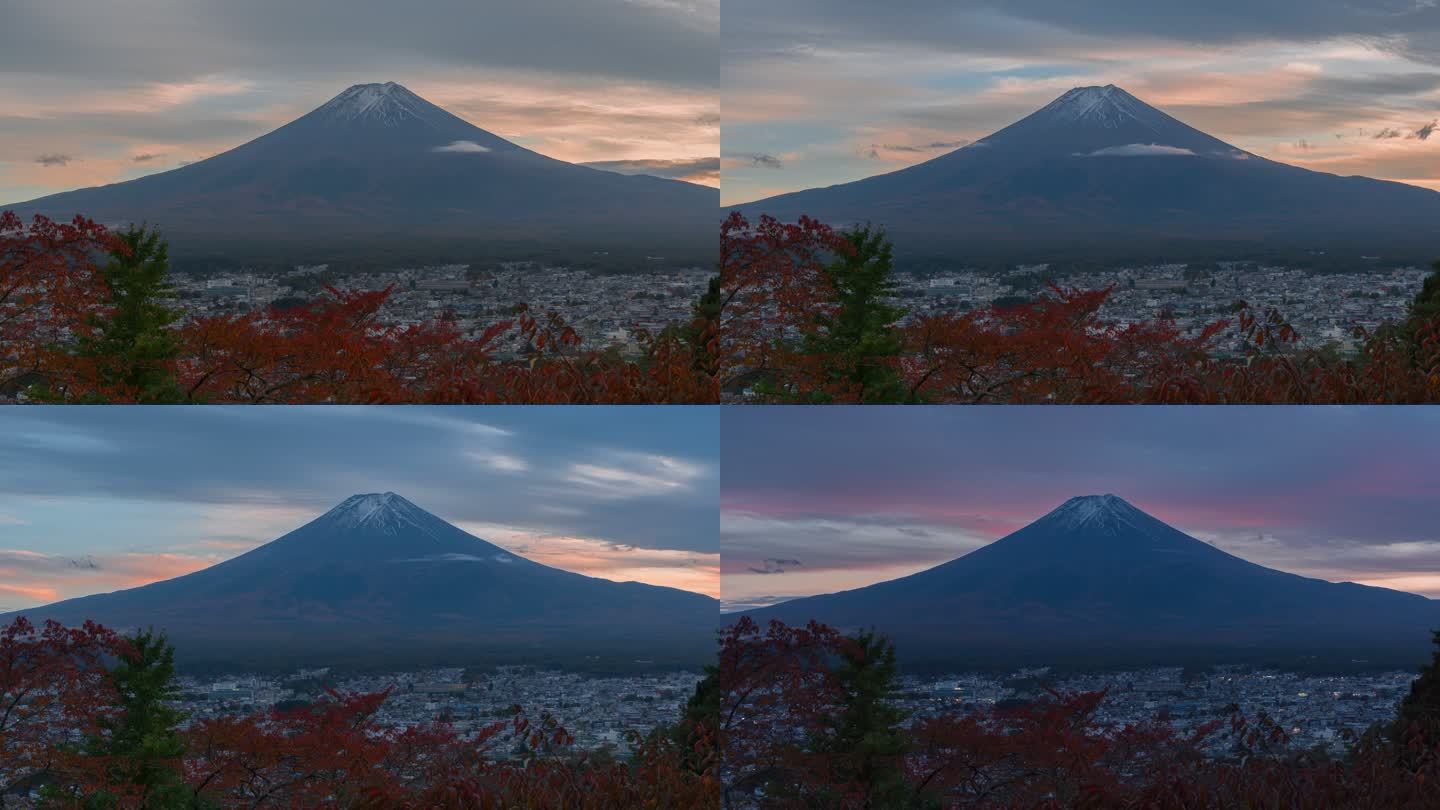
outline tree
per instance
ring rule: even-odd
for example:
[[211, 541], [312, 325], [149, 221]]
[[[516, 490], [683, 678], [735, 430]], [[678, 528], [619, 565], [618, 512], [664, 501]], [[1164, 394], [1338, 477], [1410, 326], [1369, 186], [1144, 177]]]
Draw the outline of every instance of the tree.
[[906, 311], [889, 303], [896, 297], [891, 244], [882, 230], [860, 227], [840, 234], [849, 248], [824, 268], [837, 307], [815, 312], [815, 329], [806, 334], [802, 351], [821, 363], [823, 379], [811, 398], [812, 402], [831, 401], [830, 390], [839, 389], [847, 399], [863, 403], [904, 402], [909, 393], [898, 372], [898, 359], [904, 348], [903, 334], [895, 327]]
[[79, 216], [66, 225], [38, 216], [27, 227], [13, 212], [0, 212], [0, 397], [42, 381], [64, 354], [64, 343], [85, 328], [84, 317], [102, 302], [103, 295], [93, 260], [94, 255], [113, 249], [117, 243], [105, 228]]
[[89, 317], [93, 332], [82, 336], [74, 354], [93, 379], [91, 386], [103, 396], [109, 390], [135, 402], [177, 402], [182, 397], [174, 376], [174, 364], [179, 352], [176, 334], [168, 328], [177, 321], [180, 313], [166, 306], [161, 299], [174, 293], [168, 282], [168, 245], [156, 230], [134, 225], [117, 235], [117, 243], [109, 250], [110, 260], [98, 270], [108, 296], [104, 307]]
[[112, 631], [89, 622], [80, 628], [67, 628], [51, 620], [39, 629], [22, 615], [0, 631], [0, 796], [37, 787], [52, 778], [64, 760], [58, 743], [94, 733], [107, 718], [113, 701], [113, 686], [103, 665], [106, 659], [123, 651], [126, 643]]
[[706, 290], [692, 307], [693, 320], [685, 329], [684, 337], [687, 345], [694, 356], [696, 370], [713, 378], [718, 372], [717, 328], [722, 314], [722, 292], [720, 275], [710, 277]]
[[863, 808], [903, 808], [912, 804], [912, 794], [906, 782], [903, 759], [907, 746], [899, 727], [905, 714], [890, 702], [895, 688], [896, 663], [893, 644], [872, 631], [861, 631], [853, 637], [854, 643], [841, 647], [834, 673], [840, 689], [840, 710], [809, 732], [808, 751], [830, 764], [830, 778], [841, 790], [810, 798], [810, 803], [819, 806], [852, 806]]
[[1399, 706], [1396, 717], [1390, 728], [1390, 740], [1400, 754], [1403, 761], [1414, 763], [1418, 760], [1434, 757], [1436, 749], [1440, 746], [1440, 631], [1435, 631], [1433, 641], [1436, 646], [1431, 662], [1422, 668], [1417, 678], [1412, 682], [1410, 690]]
[[161, 810], [199, 806], [185, 783], [182, 763], [187, 748], [178, 727], [187, 716], [172, 705], [180, 695], [174, 680], [174, 651], [162, 635], [147, 630], [127, 638], [127, 647], [109, 672], [115, 699], [114, 711], [99, 718], [98, 727], [88, 735], [73, 766], [76, 782], [67, 786], [61, 793], [80, 799], [86, 807], [100, 808], [136, 806]]
[[721, 296], [719, 385], [722, 392], [734, 392], [762, 382], [769, 388], [779, 387], [787, 396], [803, 387], [817, 371], [814, 359], [798, 351], [793, 338], [815, 331], [819, 318], [831, 314], [837, 305], [826, 267], [829, 260], [850, 250], [852, 246], [830, 227], [804, 216], [795, 224], [785, 224], [764, 215], [753, 225], [736, 211], [722, 223], [720, 255]]
[[697, 683], [694, 692], [688, 700], [679, 721], [673, 725], [656, 729], [651, 736], [652, 742], [656, 735], [662, 735], [677, 748], [681, 761], [688, 770], [698, 774], [714, 768], [713, 755], [714, 741], [718, 728], [720, 692], [717, 667], [707, 665], [705, 677]]

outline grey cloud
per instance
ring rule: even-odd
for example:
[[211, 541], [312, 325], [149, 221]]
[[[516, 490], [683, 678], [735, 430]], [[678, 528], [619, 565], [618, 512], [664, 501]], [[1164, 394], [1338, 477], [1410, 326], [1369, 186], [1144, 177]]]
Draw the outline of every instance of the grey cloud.
[[923, 153], [940, 150], [960, 148], [969, 144], [968, 140], [959, 140], [944, 142], [932, 142], [927, 144], [917, 145], [871, 144], [870, 156], [874, 157], [877, 150], [882, 149], [889, 151], [912, 153]]
[[144, 163], [153, 161], [163, 156], [150, 153], [143, 153], [133, 157], [132, 161], [136, 163]]
[[61, 154], [47, 154], [36, 157], [34, 162], [45, 167], [66, 166], [77, 159], [69, 155]]
[[1440, 58], [1440, 7], [1404, 0], [1372, 0], [1363, 4], [1347, 0], [1225, 0], [1205, 4], [1178, 0], [1116, 0], [1101, 7], [1061, 0], [914, 0], [897, 4], [876, 4], [855, 0], [793, 0], [780, 7], [762, 0], [727, 0], [723, 17], [725, 47], [804, 59], [806, 45], [821, 43], [831, 49], [888, 43], [952, 53], [957, 50], [1008, 55], [1043, 54], [1053, 57], [1097, 39], [1158, 40], [1204, 44], [1232, 44], [1263, 41], [1307, 43], [1330, 38], [1351, 38], [1423, 59]]
[[623, 174], [643, 174], [672, 179], [681, 179], [701, 175], [706, 176], [718, 174], [720, 167], [720, 159], [715, 157], [684, 160], [665, 160], [661, 159], [649, 160], [618, 160], [589, 162], [582, 165]]
[[765, 575], [776, 574], [784, 574], [786, 570], [798, 567], [802, 567], [802, 563], [798, 560], [783, 558], [767, 558], [762, 561], [762, 567], [747, 567], [747, 570], [753, 573]]
[[729, 613], [765, 607], [798, 598], [798, 595], [790, 596], [763, 595], [740, 599], [721, 599], [720, 607], [721, 613]]
[[0, 567], [30, 575], [56, 574], [67, 572], [100, 570], [101, 566], [89, 555], [75, 558], [25, 551], [0, 549]]
[[777, 574], [798, 567], [802, 558], [808, 572], [862, 568], [880, 564], [910, 564], [921, 566], [937, 564], [959, 556], [995, 538], [983, 532], [945, 526], [928, 525], [916, 519], [900, 516], [846, 516], [802, 515], [775, 517], [728, 509], [720, 514], [723, 573]]
[[272, 129], [275, 124], [240, 118], [201, 116], [190, 117], [162, 116], [140, 113], [63, 113], [42, 119], [0, 114], [0, 132], [5, 138], [52, 137], [57, 131], [78, 137], [125, 138], [176, 143], [204, 142], [214, 140], [237, 141], [256, 137]]
[[1440, 120], [1433, 120], [1428, 123], [1416, 129], [1412, 137], [1422, 140], [1427, 140], [1440, 124]]
[[1376, 139], [1393, 139], [1402, 137], [1402, 133], [1400, 130], [1392, 128], [1383, 128], [1380, 132], [1373, 136]]
[[769, 154], [761, 153], [755, 153], [753, 154], [743, 154], [733, 155], [734, 158], [748, 162], [752, 166], [757, 168], [776, 169], [783, 169], [783, 163], [779, 158]]
[[[6, 413], [0, 437], [0, 498], [68, 497], [116, 498], [215, 505], [287, 505], [319, 514], [352, 493], [394, 490], [451, 521], [519, 527], [542, 533], [588, 538], [641, 548], [718, 552], [718, 426], [712, 409], [492, 409], [402, 408], [338, 408], [252, 409], [219, 407], [184, 413], [139, 408]], [[576, 464], [592, 465], [601, 473], [639, 482], [625, 491], [595, 498], [566, 481]], [[530, 469], [521, 473], [500, 473], [482, 462], [486, 452], [524, 457]], [[674, 469], [683, 474], [683, 486], [642, 486], [669, 477]], [[477, 423], [510, 430], [512, 435], [479, 430]]]
[[375, 72], [422, 66], [441, 68], [494, 68], [587, 76], [603, 76], [698, 86], [714, 86], [718, 79], [719, 3], [714, 0], [661, 4], [608, 0], [514, 0], [479, 4], [465, 0], [425, 0], [407, 5], [381, 0], [253, 0], [245, 3], [199, 0], [178, 5], [168, 0], [138, 0], [127, 4], [17, 0], [6, 6], [6, 24], [0, 31], [0, 72], [56, 72], [79, 76], [163, 82], [228, 71], [253, 72], [258, 65], [278, 76], [324, 72], [361, 81]]

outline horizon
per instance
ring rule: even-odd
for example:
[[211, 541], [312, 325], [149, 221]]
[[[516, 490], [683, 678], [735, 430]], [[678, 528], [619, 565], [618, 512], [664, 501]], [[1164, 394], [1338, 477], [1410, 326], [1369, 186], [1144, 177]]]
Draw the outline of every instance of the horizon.
[[845, 183], [902, 169], [966, 146], [1040, 109], [1070, 89], [1113, 84], [1188, 125], [1264, 158], [1341, 176], [1358, 175], [1440, 190], [1440, 138], [1432, 138], [1440, 112], [1440, 59], [1433, 45], [1440, 35], [1440, 8], [1423, 4], [1388, 15], [1369, 15], [1336, 2], [1310, 4], [1281, 0], [1261, 14], [1147, 5], [1145, 15], [1120, 8], [1081, 13], [1069, 7], [1037, 2], [1002, 9], [987, 3], [919, 3], [882, 10], [856, 3], [795, 3], [778, 10], [747, 0], [727, 4], [724, 16], [722, 206], [739, 205], [785, 193]]
[[[1011, 531], [987, 541], [976, 547], [965, 551], [953, 559], [940, 562], [912, 573], [868, 583], [851, 588], [829, 592], [789, 596], [781, 598], [771, 597], [759, 597], [751, 601], [733, 602], [722, 599], [720, 609], [722, 615], [736, 614], [781, 604], [790, 601], [834, 593], [840, 593], [911, 576], [954, 561], [1009, 537], [1015, 532]], [[1107, 499], [1113, 498], [1152, 517], [1148, 511], [1123, 496], [1112, 493], [1090, 494], [1073, 496], [1038, 515], [1015, 531], [1018, 531], [1060, 511], [1075, 501]], [[1434, 600], [1438, 597], [1397, 588], [1380, 585], [1372, 585], [1368, 587], [1378, 587], [1405, 593], [1410, 593]], [[1204, 542], [1222, 552], [1241, 559], [1245, 558], [1221, 548], [1215, 543], [1190, 537], [1197, 542]], [[1332, 580], [1328, 579], [1324, 581], [1355, 584], [1352, 580]], [[780, 570], [771, 570], [766, 573], [784, 573]], [[777, 561], [767, 560], [768, 563]]]
[[[1252, 563], [1302, 576], [1381, 587], [1433, 598], [1440, 597], [1440, 542], [1433, 504], [1440, 501], [1440, 439], [1435, 438], [1435, 415], [1422, 408], [1303, 409], [1283, 414], [1242, 406], [1171, 410], [1146, 408], [1064, 410], [996, 407], [950, 414], [945, 407], [907, 409], [899, 422], [890, 408], [873, 407], [815, 414], [809, 409], [725, 409], [722, 416], [724, 444], [721, 482], [722, 610], [730, 613], [821, 594], [851, 590], [929, 570], [1001, 539], [1048, 514], [1079, 492], [1114, 492], [1127, 502], [1192, 537]], [[824, 436], [853, 436], [845, 448], [832, 448]]]
[[263, 409], [263, 417], [252, 417], [247, 406], [213, 407], [184, 413], [152, 408], [16, 411], [10, 432], [0, 438], [0, 458], [12, 472], [0, 475], [0, 524], [7, 534], [0, 551], [0, 612], [21, 611], [82, 596], [128, 589], [193, 573], [247, 553], [321, 517], [357, 493], [392, 491], [475, 537], [542, 565], [613, 581], [637, 581], [718, 597], [720, 554], [716, 533], [718, 426], [710, 408], [689, 408], [658, 415], [594, 406], [581, 413], [501, 406], [484, 409], [409, 407]]
[[[691, 0], [658, 4], [605, 0], [584, 9], [513, 0], [480, 8], [434, 0], [418, 12], [380, 3], [313, 3], [301, 8], [272, 3], [240, 15], [221, 2], [119, 9], [87, 0], [88, 30], [106, 31], [103, 42], [76, 33], [71, 22], [76, 11], [27, 1], [12, 9], [9, 30], [26, 33], [0, 51], [0, 206], [11, 205], [66, 191], [121, 182], [185, 166], [244, 144], [307, 113], [369, 76], [397, 82], [460, 118], [534, 151], [572, 163], [608, 162], [606, 169], [718, 185], [719, 112], [714, 73], [719, 22], [718, 0]], [[306, 39], [303, 33], [321, 24], [328, 33], [322, 45]], [[172, 46], [161, 52], [146, 47], [158, 30]], [[525, 33], [545, 31], [544, 43]]]
[[[292, 532], [341, 510], [345, 506], [358, 499], [365, 499], [378, 497], [393, 496], [440, 519], [445, 520], [443, 516], [432, 513], [402, 494], [390, 491], [381, 492], [356, 493], [351, 495], [310, 519], [284, 534], [258, 546], [240, 552], [231, 557], [222, 558], [200, 568], [170, 577], [165, 579], [176, 579], [205, 570], [253, 552], [281, 539]], [[563, 568], [558, 565], [549, 564], [548, 567], [558, 568], [580, 574], [614, 582], [641, 582], [641, 580], [631, 579], [617, 579], [580, 570], [575, 570]], [[693, 589], [669, 585], [660, 585], [660, 587], [670, 587], [715, 598], [716, 594]], [[540, 560], [532, 559], [521, 552], [511, 550], [507, 548], [508, 552], [522, 558], [543, 565], [548, 565]], [[38, 610], [56, 603], [46, 603], [13, 611], [21, 614], [29, 610]], [[472, 532], [467, 531], [472, 537], [483, 542], [500, 545], [484, 537], [477, 536]], [[132, 587], [142, 587], [166, 580], [157, 580], [153, 582], [148, 582]], [[95, 594], [82, 594], [67, 599], [81, 598]], [[0, 550], [0, 558], [5, 554], [4, 550]], [[101, 591], [100, 593], [109, 593], [114, 591]], [[1, 607], [0, 613], [6, 612]], [[123, 588], [117, 590], [127, 590], [130, 588]], [[658, 584], [646, 582], [642, 584]], [[3, 586], [0, 586], [0, 591], [4, 590]]]

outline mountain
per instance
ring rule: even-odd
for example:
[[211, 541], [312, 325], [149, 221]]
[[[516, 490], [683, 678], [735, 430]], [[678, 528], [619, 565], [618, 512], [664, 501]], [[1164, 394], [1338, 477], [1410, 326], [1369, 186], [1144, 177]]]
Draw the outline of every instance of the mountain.
[[73, 625], [90, 619], [118, 629], [152, 626], [166, 630], [186, 663], [257, 666], [400, 665], [536, 661], [613, 668], [633, 667], [638, 659], [662, 666], [699, 664], [713, 656], [713, 630], [718, 610], [717, 600], [682, 590], [589, 577], [536, 563], [472, 536], [393, 493], [355, 495], [313, 521], [257, 549], [192, 574], [128, 590], [73, 599], [22, 612], [34, 621], [52, 618]]
[[762, 622], [775, 617], [792, 624], [815, 619], [847, 630], [873, 626], [895, 638], [900, 656], [927, 666], [1004, 662], [1014, 664], [1269, 661], [1350, 663], [1356, 659], [1412, 665], [1426, 659], [1432, 628], [1440, 627], [1440, 604], [1421, 596], [1382, 588], [1303, 577], [1253, 564], [1187, 535], [1113, 495], [1075, 497], [1024, 528], [961, 557], [920, 573], [854, 590], [799, 599], [747, 613]]
[[690, 249], [712, 263], [719, 194], [714, 188], [648, 176], [628, 176], [560, 161], [528, 150], [464, 121], [395, 83], [355, 85], [314, 111], [251, 142], [187, 166], [125, 182], [67, 192], [9, 206], [26, 217], [37, 212], [64, 219], [79, 213], [106, 224], [146, 221], [161, 226], [178, 256], [220, 251], [243, 257], [258, 250], [293, 251], [302, 258], [370, 252], [423, 254], [447, 245], [458, 251], [540, 243], [576, 247], [626, 245], [645, 250]]
[[1035, 113], [991, 135], [927, 162], [858, 181], [781, 195], [733, 207], [752, 218], [764, 212], [788, 221], [805, 214], [836, 226], [870, 222], [884, 226], [895, 239], [897, 251], [912, 259], [938, 257], [957, 263], [978, 259], [1014, 261], [1149, 256], [1183, 259], [1279, 255], [1309, 256], [1318, 251], [1431, 261], [1440, 256], [1440, 192], [1394, 182], [1316, 172], [1262, 158], [1203, 133], [1150, 106], [1117, 86], [1074, 88]]

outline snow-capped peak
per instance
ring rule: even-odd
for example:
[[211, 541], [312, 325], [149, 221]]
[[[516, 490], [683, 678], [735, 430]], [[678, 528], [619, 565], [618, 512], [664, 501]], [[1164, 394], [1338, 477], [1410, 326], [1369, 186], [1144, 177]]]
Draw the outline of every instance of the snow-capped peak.
[[1065, 529], [1072, 530], [1084, 527], [1117, 527], [1121, 525], [1137, 526], [1137, 519], [1146, 515], [1123, 499], [1112, 494], [1073, 497], [1047, 515], [1044, 520]]
[[387, 126], [393, 125], [407, 118], [420, 118], [424, 100], [396, 82], [353, 85], [319, 109], [338, 121], [374, 121]]
[[325, 515], [322, 519], [339, 528], [356, 529], [363, 527], [377, 529], [389, 534], [397, 534], [400, 528], [407, 526], [424, 529], [424, 525], [435, 518], [406, 499], [392, 492], [353, 495], [348, 498]]
[[1103, 86], [1074, 87], [1042, 109], [1040, 113], [1054, 120], [1073, 123], [1092, 122], [1108, 128], [1116, 128], [1127, 120], [1140, 120], [1146, 108], [1144, 104], [1121, 88], [1112, 84]]

